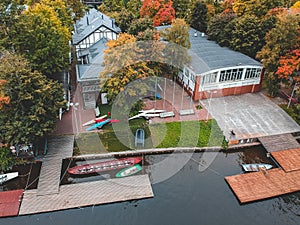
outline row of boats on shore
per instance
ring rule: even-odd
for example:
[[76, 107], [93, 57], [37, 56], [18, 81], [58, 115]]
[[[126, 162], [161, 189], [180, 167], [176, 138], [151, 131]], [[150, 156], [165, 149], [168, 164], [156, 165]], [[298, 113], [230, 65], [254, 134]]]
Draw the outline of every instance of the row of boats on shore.
[[82, 175], [93, 174], [110, 171], [115, 170], [119, 170], [119, 171], [116, 175], [116, 177], [124, 177], [132, 175], [142, 170], [142, 167], [138, 164], [142, 161], [142, 157], [126, 157], [128, 158], [114, 159], [100, 162], [88, 164], [79, 165], [68, 169], [68, 173], [74, 175]]

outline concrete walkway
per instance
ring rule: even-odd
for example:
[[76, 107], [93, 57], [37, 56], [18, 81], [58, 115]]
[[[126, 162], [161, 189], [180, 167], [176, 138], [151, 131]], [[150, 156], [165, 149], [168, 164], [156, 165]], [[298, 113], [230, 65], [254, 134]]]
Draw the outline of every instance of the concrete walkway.
[[[236, 140], [251, 138], [296, 132], [300, 131], [300, 127], [287, 113], [261, 93], [250, 93], [242, 95], [232, 96], [202, 100], [201, 102], [209, 112], [217, 121], [224, 134], [229, 139], [227, 140], [238, 139]], [[230, 134], [232, 129], [234, 131], [235, 135]]]

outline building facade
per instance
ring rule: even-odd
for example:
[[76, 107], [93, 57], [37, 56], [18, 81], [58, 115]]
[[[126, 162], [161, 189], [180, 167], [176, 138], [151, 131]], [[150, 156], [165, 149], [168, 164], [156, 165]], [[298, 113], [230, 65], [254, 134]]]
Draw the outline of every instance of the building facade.
[[103, 55], [106, 48], [106, 44], [108, 40], [116, 40], [118, 35], [122, 31], [116, 25], [114, 20], [93, 8], [86, 12], [85, 16], [76, 22], [74, 29], [74, 33], [72, 36], [72, 44], [75, 50], [77, 63], [76, 66], [77, 81], [82, 94], [85, 109], [91, 108], [95, 108], [97, 99], [98, 99], [100, 91], [100, 82], [99, 75], [103, 68]]
[[220, 46], [213, 41], [208, 40], [206, 35], [190, 28], [190, 37], [191, 47], [189, 50], [189, 54], [191, 57], [191, 62], [189, 65], [185, 65], [178, 75], [178, 80], [185, 88], [188, 93], [192, 96], [194, 101], [198, 100], [208, 98], [256, 92], [260, 90], [264, 70], [261, 63], [241, 53], [229, 49], [229, 48]]

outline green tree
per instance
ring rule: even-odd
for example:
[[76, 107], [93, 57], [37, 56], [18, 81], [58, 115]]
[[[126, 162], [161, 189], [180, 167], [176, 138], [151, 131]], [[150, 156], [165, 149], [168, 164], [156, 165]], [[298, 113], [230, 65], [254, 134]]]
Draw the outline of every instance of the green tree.
[[201, 32], [204, 32], [205, 34], [207, 27], [207, 14], [208, 10], [206, 4], [200, 0], [197, 0], [194, 4], [192, 8], [190, 19], [190, 26]]
[[131, 24], [128, 29], [128, 33], [134, 35], [138, 35], [138, 33], [143, 32], [148, 29], [152, 29], [154, 28], [152, 19], [151, 19], [148, 17], [145, 17], [141, 18], [134, 20]]
[[15, 159], [13, 157], [12, 153], [11, 153], [9, 148], [5, 147], [0, 147], [0, 173], [3, 172], [5, 172], [11, 169], [15, 164]]
[[191, 9], [195, 1], [196, 0], [173, 0], [173, 7], [175, 10], [176, 14], [176, 18], [181, 18], [187, 20], [190, 18]]
[[292, 50], [294, 46], [296, 46], [297, 42], [299, 26], [299, 17], [290, 13], [286, 12], [278, 16], [278, 20], [274, 28], [269, 31], [266, 35], [266, 43], [261, 50], [257, 53], [257, 57], [261, 60], [266, 71], [265, 78], [269, 93], [270, 96], [274, 96], [278, 93], [279, 85], [280, 80], [278, 78], [275, 74], [278, 68], [279, 64], [280, 57], [284, 56], [288, 51]]
[[41, 71], [43, 74], [48, 75], [61, 71], [67, 66], [68, 60], [70, 33], [67, 27], [62, 25], [60, 19], [56, 16], [56, 12], [50, 7], [42, 4], [36, 4], [30, 7], [19, 16], [18, 21], [13, 28], [11, 32], [14, 38], [12, 40], [14, 48], [20, 53], [24, 55], [30, 62], [33, 69]]
[[134, 19], [134, 16], [132, 12], [127, 10], [128, 9], [125, 9], [118, 13], [116, 17], [114, 17], [117, 25], [122, 31], [123, 32], [127, 32]]
[[140, 0], [129, 0], [126, 5], [126, 9], [133, 14], [135, 18], [139, 18], [140, 14], [140, 10], [142, 5], [142, 1]]
[[1, 62], [0, 67], [0, 78], [6, 81], [1, 88], [4, 94], [9, 97], [10, 101], [9, 104], [5, 104], [0, 110], [0, 122], [1, 126], [6, 128], [0, 130], [0, 139], [5, 143], [12, 145], [20, 143], [33, 143], [40, 137], [42, 137], [53, 130], [58, 114], [59, 108], [62, 108], [65, 104], [63, 97], [63, 90], [61, 85], [54, 81], [48, 79], [40, 73], [31, 69], [28, 62], [20, 56], [6, 52], [2, 52], [0, 55]]
[[261, 22], [259, 18], [253, 15], [247, 15], [245, 14], [244, 16], [236, 18], [233, 22], [234, 22], [234, 30], [232, 30], [232, 37], [230, 41], [230, 47], [235, 50], [243, 53], [253, 58], [255, 58], [256, 55], [259, 50], [263, 47], [264, 43], [264, 37], [266, 33], [262, 31], [261, 26]]
[[120, 12], [125, 8], [127, 0], [103, 0], [102, 4], [99, 7], [99, 11], [108, 15], [110, 15], [111, 12]]
[[[212, 18], [208, 24], [207, 33], [210, 40], [213, 40], [217, 42], [217, 43], [221, 43], [222, 41], [222, 37], [223, 39], [225, 35], [222, 33], [224, 33], [224, 29], [230, 21], [234, 20], [236, 17], [236, 15], [234, 13], [230, 12], [229, 13], [223, 12], [224, 13], [217, 14]], [[229, 39], [228, 41], [230, 41]]]
[[13, 40], [13, 36], [10, 33], [10, 29], [13, 27], [17, 20], [17, 18], [21, 13], [24, 8], [24, 7], [19, 5], [19, 0], [1, 0], [0, 5], [0, 47], [11, 48], [11, 41]]

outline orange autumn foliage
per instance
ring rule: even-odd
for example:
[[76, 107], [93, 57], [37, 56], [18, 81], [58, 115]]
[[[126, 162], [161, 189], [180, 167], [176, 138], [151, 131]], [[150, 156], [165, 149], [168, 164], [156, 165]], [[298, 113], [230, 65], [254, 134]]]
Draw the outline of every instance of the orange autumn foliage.
[[4, 104], [8, 104], [10, 102], [10, 98], [8, 96], [4, 96], [4, 95], [1, 90], [1, 86], [7, 81], [3, 80], [0, 80], [0, 109], [2, 108]]
[[276, 76], [277, 74], [279, 78], [286, 79], [287, 79], [288, 81], [289, 77], [293, 77], [293, 78], [296, 82], [300, 82], [299, 70], [300, 68], [300, 49], [297, 49], [290, 51], [288, 54], [280, 58], [280, 62], [279, 60], [280, 65], [277, 70], [276, 72]]
[[173, 7], [173, 2], [170, 0], [143, 0], [142, 2], [142, 6], [140, 10], [140, 16], [143, 17], [148, 17], [152, 19], [155, 27], [156, 26], [157, 26], [165, 24], [170, 24], [175, 17], [175, 11]]

